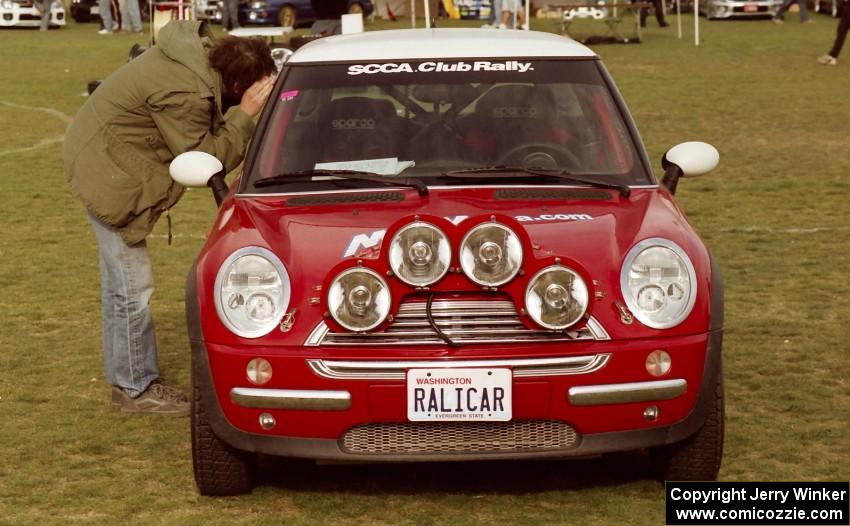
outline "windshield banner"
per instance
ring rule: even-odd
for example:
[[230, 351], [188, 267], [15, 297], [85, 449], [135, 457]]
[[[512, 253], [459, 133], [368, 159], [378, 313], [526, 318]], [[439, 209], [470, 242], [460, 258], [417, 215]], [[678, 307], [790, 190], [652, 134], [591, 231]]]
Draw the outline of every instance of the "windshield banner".
[[433, 62], [423, 62], [418, 64], [402, 63], [378, 63], [349, 65], [348, 70], [348, 75], [374, 74], [381, 73], [387, 74], [402, 73], [466, 72], [474, 71], [479, 72], [516, 72], [523, 73], [534, 70], [532, 63], [513, 60], [507, 61], [465, 61], [447, 62], [443, 61]]

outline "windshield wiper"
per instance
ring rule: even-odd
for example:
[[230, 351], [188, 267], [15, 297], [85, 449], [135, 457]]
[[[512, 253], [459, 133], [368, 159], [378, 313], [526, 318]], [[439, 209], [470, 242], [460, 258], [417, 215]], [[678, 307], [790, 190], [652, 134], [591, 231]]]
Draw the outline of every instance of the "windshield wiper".
[[442, 176], [453, 178], [504, 178], [549, 177], [576, 184], [581, 184], [593, 187], [616, 190], [624, 197], [629, 197], [631, 191], [628, 185], [604, 182], [596, 180], [586, 179], [573, 175], [568, 170], [537, 167], [507, 166], [488, 166], [454, 170], [443, 173]]
[[403, 178], [385, 176], [372, 172], [353, 170], [342, 170], [310, 169], [279, 174], [274, 176], [260, 179], [254, 182], [253, 186], [259, 188], [293, 182], [314, 182], [313, 176], [328, 176], [339, 179], [368, 181], [387, 185], [411, 187], [417, 189], [420, 196], [425, 196], [429, 193], [427, 185], [419, 179], [407, 177]]

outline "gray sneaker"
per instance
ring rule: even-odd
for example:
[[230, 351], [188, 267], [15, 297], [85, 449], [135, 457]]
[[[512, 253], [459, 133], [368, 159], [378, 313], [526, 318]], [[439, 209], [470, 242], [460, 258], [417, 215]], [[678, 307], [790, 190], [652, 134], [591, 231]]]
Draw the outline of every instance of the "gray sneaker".
[[155, 381], [141, 394], [135, 398], [130, 397], [122, 388], [112, 386], [112, 404], [119, 407], [124, 413], [145, 413], [172, 416], [189, 416], [190, 404], [186, 397], [178, 390]]

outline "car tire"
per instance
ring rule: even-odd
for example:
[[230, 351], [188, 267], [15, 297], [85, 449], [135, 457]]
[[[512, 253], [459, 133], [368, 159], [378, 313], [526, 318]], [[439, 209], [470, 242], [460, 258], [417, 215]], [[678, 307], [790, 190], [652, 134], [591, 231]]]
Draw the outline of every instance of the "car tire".
[[280, 26], [285, 27], [289, 27], [296, 28], [296, 12], [294, 7], [290, 5], [284, 5], [280, 10], [278, 16], [278, 21]]
[[704, 424], [695, 434], [680, 442], [651, 449], [650, 454], [660, 480], [687, 481], [716, 481], [722, 459], [725, 415], [724, 408], [724, 390], [721, 372], [713, 393], [711, 404]]
[[238, 495], [250, 492], [253, 486], [254, 455], [234, 448], [217, 437], [209, 424], [198, 387], [193, 385], [193, 397], [191, 401], [191, 430], [193, 466], [196, 483], [200, 494], [214, 496]]

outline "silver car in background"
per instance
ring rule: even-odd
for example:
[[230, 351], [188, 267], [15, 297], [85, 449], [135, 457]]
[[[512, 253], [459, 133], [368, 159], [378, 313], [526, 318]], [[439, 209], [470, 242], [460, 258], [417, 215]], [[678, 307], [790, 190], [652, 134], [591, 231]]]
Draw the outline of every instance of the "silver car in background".
[[782, 0], [699, 0], [699, 13], [705, 16], [710, 20], [737, 17], [772, 17], [781, 5]]

